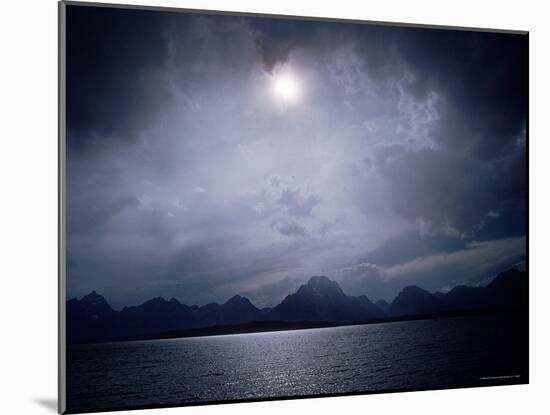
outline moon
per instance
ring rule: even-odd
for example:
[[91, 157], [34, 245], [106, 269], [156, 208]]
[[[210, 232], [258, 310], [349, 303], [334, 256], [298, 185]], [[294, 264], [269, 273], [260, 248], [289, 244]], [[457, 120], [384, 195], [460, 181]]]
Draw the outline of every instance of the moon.
[[289, 73], [281, 73], [274, 76], [273, 81], [273, 91], [275, 96], [277, 100], [283, 103], [288, 104], [296, 103], [300, 97], [300, 88], [299, 83], [296, 77]]

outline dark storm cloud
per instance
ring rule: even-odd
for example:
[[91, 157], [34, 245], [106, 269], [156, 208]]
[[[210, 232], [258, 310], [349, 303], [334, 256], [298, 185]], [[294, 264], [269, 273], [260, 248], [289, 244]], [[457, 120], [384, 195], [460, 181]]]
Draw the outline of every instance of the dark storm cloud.
[[412, 64], [415, 77], [408, 87], [409, 92], [421, 99], [430, 91], [442, 91], [447, 97], [448, 105], [443, 104], [439, 109], [440, 122], [434, 132], [435, 139], [447, 148], [457, 152], [465, 152], [475, 158], [488, 159], [502, 156], [507, 147], [516, 140], [526, 127], [527, 87], [527, 37], [500, 33], [461, 32], [457, 37], [457, 32], [437, 30], [422, 30], [411, 36], [403, 36], [400, 52], [404, 59]]
[[[486, 285], [499, 273], [525, 260], [525, 237], [518, 238], [500, 239], [487, 242], [466, 242], [462, 248], [451, 248], [444, 250], [439, 246], [434, 246], [434, 250], [426, 249], [433, 241], [424, 244], [420, 251], [424, 252], [405, 260], [402, 258], [390, 264], [363, 262], [331, 271], [330, 276], [339, 282], [346, 293], [365, 293], [372, 300], [384, 299], [391, 302], [405, 285], [416, 285], [431, 292], [440, 291], [446, 291], [457, 285]], [[397, 244], [410, 252], [412, 248], [408, 245]], [[373, 252], [372, 257], [377, 257]]]
[[[525, 184], [525, 137], [527, 94], [527, 39], [521, 36], [504, 34], [405, 29], [397, 32], [392, 41], [399, 44], [397, 56], [406, 69], [404, 77], [397, 85], [398, 94], [413, 97], [410, 112], [429, 119], [430, 97], [436, 102], [433, 118], [438, 121], [430, 124], [426, 132], [434, 145], [419, 151], [400, 145], [380, 149], [379, 167], [382, 174], [389, 178], [390, 197], [397, 212], [404, 217], [419, 219], [433, 228], [470, 236], [482, 235], [487, 238], [519, 235], [524, 231], [526, 189]], [[507, 216], [511, 221], [498, 221], [500, 226], [494, 226], [501, 214]], [[408, 130], [416, 129], [413, 121]]]
[[391, 286], [416, 284], [430, 291], [448, 290], [459, 284], [477, 285], [483, 282], [487, 283], [498, 273], [511, 267], [515, 264], [525, 259], [525, 247], [526, 241], [525, 237], [518, 237], [489, 241], [468, 243], [466, 249], [449, 253], [436, 254], [417, 258], [407, 262], [386, 268], [384, 269]]
[[466, 248], [467, 242], [463, 239], [455, 238], [445, 235], [422, 235], [415, 229], [385, 240], [382, 244], [366, 255], [365, 260], [369, 263], [377, 264], [380, 266], [390, 266], [406, 262], [416, 258], [435, 254], [455, 252]]
[[[497, 33], [462, 32], [428, 29], [408, 29], [394, 30], [390, 28], [350, 26], [332, 27], [331, 38], [323, 37], [328, 27], [320, 25], [312, 31], [318, 36], [291, 35], [297, 26], [274, 20], [273, 43], [285, 45], [285, 53], [278, 59], [283, 63], [291, 49], [303, 47], [324, 54], [344, 39], [362, 56], [369, 75], [384, 85], [394, 77], [393, 91], [404, 98], [400, 103], [412, 116], [406, 128], [413, 132], [423, 120], [438, 119], [425, 131], [434, 144], [428, 149], [418, 152], [400, 146], [377, 150], [382, 153], [381, 162], [385, 162], [384, 153], [395, 152], [392, 162], [382, 174], [387, 173], [392, 176], [391, 187], [397, 197], [396, 210], [408, 219], [418, 218], [459, 233], [470, 233], [477, 231], [487, 236], [489, 227], [502, 236], [516, 235], [524, 229], [525, 207], [525, 148], [522, 143], [525, 139], [527, 96], [527, 38], [522, 36]], [[344, 83], [350, 80], [350, 67], [343, 65], [335, 75]], [[492, 212], [514, 217], [511, 221], [496, 227]], [[470, 193], [469, 204], [460, 203], [466, 188]], [[412, 193], [426, 195], [428, 199], [414, 198]], [[411, 205], [404, 200], [411, 200], [424, 206]], [[436, 99], [436, 110], [428, 104]]]
[[[158, 105], [160, 101], [168, 103], [171, 97], [169, 89], [159, 65], [167, 57], [166, 26], [170, 21], [170, 15], [162, 13], [149, 13], [137, 10], [91, 7], [76, 7], [68, 6], [67, 11], [67, 128], [74, 133], [82, 132], [80, 139], [73, 143], [72, 149], [95, 138], [103, 138], [106, 134], [112, 137], [121, 138], [120, 129], [132, 131], [131, 135], [122, 138], [128, 139], [142, 128], [154, 120], [160, 109]], [[93, 130], [96, 134], [90, 135]]]
[[[517, 221], [521, 221], [520, 217], [525, 217], [525, 173], [523, 167], [525, 153], [523, 148], [515, 149], [517, 155], [492, 162], [463, 157], [447, 150], [426, 149], [419, 151], [408, 151], [401, 148], [387, 149], [380, 157], [378, 168], [382, 175], [388, 179], [388, 197], [392, 202], [394, 210], [400, 215], [409, 219], [418, 219], [428, 226], [427, 232], [441, 232], [451, 235], [466, 237], [473, 237], [484, 230], [487, 237], [487, 231], [498, 216], [514, 214], [518, 215], [518, 219], [509, 223], [502, 223], [498, 231], [504, 236], [517, 235], [518, 230]], [[464, 201], [464, 194], [468, 194], [468, 198]]]
[[304, 20], [295, 20], [260, 18], [250, 18], [249, 24], [257, 34], [256, 43], [259, 54], [267, 72], [271, 74], [275, 66], [286, 63], [291, 53], [298, 48], [313, 50], [317, 53], [332, 50], [336, 44], [341, 43], [344, 39], [349, 40], [349, 36], [354, 30], [352, 26], [340, 25], [330, 22], [315, 22]]
[[425, 102], [431, 93], [438, 94], [437, 121], [428, 132], [435, 147], [420, 151], [411, 151], [398, 147], [386, 150], [387, 154], [380, 157], [381, 169], [390, 180], [395, 209], [405, 217], [418, 218], [437, 228], [464, 235], [488, 238], [514, 236], [524, 233], [526, 212], [525, 141], [527, 94], [527, 38], [515, 35], [468, 32], [457, 36], [456, 32], [423, 30], [410, 36], [403, 32], [399, 50], [410, 71], [409, 79], [403, 83], [401, 92], [411, 94], [419, 104]]
[[[247, 294], [260, 305], [274, 305], [310, 276], [325, 274], [339, 281], [345, 292], [390, 300], [401, 286], [414, 283], [435, 291], [461, 281], [478, 282], [525, 257], [526, 207], [526, 40], [525, 36], [245, 17], [126, 10], [68, 6], [67, 106], [68, 149], [68, 296], [85, 294], [93, 289], [106, 294], [115, 307], [137, 303], [154, 296], [175, 297], [187, 303], [223, 302], [235, 293]], [[298, 102], [288, 103], [274, 92], [274, 82], [287, 72], [296, 78]]]
[[370, 300], [374, 302], [382, 298], [392, 300], [398, 292], [399, 288], [389, 281], [384, 269], [372, 263], [362, 262], [357, 264], [340, 269], [333, 276], [340, 284], [343, 290], [349, 295], [354, 295], [357, 293], [365, 293], [369, 296]]
[[290, 52], [295, 46], [295, 32], [301, 27], [296, 21], [267, 19], [256, 23], [258, 27], [261, 26], [261, 34], [258, 38], [257, 42], [265, 68], [271, 74], [276, 64], [286, 62]]

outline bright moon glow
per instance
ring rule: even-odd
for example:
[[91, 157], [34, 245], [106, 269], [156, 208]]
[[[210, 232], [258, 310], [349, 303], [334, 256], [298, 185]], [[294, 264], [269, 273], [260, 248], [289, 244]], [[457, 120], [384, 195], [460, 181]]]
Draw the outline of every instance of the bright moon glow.
[[274, 84], [273, 84], [275, 96], [283, 102], [288, 103], [292, 103], [297, 101], [299, 97], [299, 86], [297, 80], [292, 76], [288, 74], [279, 74], [274, 77]]

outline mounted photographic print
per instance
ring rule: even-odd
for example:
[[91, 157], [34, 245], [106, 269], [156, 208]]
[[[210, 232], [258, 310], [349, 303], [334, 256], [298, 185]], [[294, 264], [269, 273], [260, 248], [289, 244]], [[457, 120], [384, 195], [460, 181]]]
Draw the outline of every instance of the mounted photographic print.
[[85, 3], [61, 2], [60, 10], [60, 288], [59, 411], [69, 413], [499, 385], [528, 384], [528, 254], [527, 249], [528, 33], [521, 32]]

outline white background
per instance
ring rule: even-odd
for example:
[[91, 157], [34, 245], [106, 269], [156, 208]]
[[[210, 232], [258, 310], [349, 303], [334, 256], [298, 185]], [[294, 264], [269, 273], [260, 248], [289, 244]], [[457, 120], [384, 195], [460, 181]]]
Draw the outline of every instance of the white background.
[[[0, 344], [0, 413], [51, 414], [55, 412], [57, 384], [57, 51], [57, 6], [55, 0], [3, 1], [0, 11], [0, 261], [0, 311], [2, 340]], [[548, 93], [550, 33], [544, 2], [516, 1], [461, 1], [385, 0], [370, 1], [268, 0], [137, 1], [131, 0], [136, 4], [341, 18], [530, 30], [530, 222], [531, 334], [531, 385], [332, 398], [170, 409], [137, 412], [143, 414], [271, 414], [302, 412], [319, 413], [343, 412], [386, 414], [400, 413], [415, 414], [497, 414], [542, 413], [548, 410], [549, 341], [547, 297], [550, 293], [547, 252], [549, 229], [548, 225], [550, 164], [547, 97]]]

